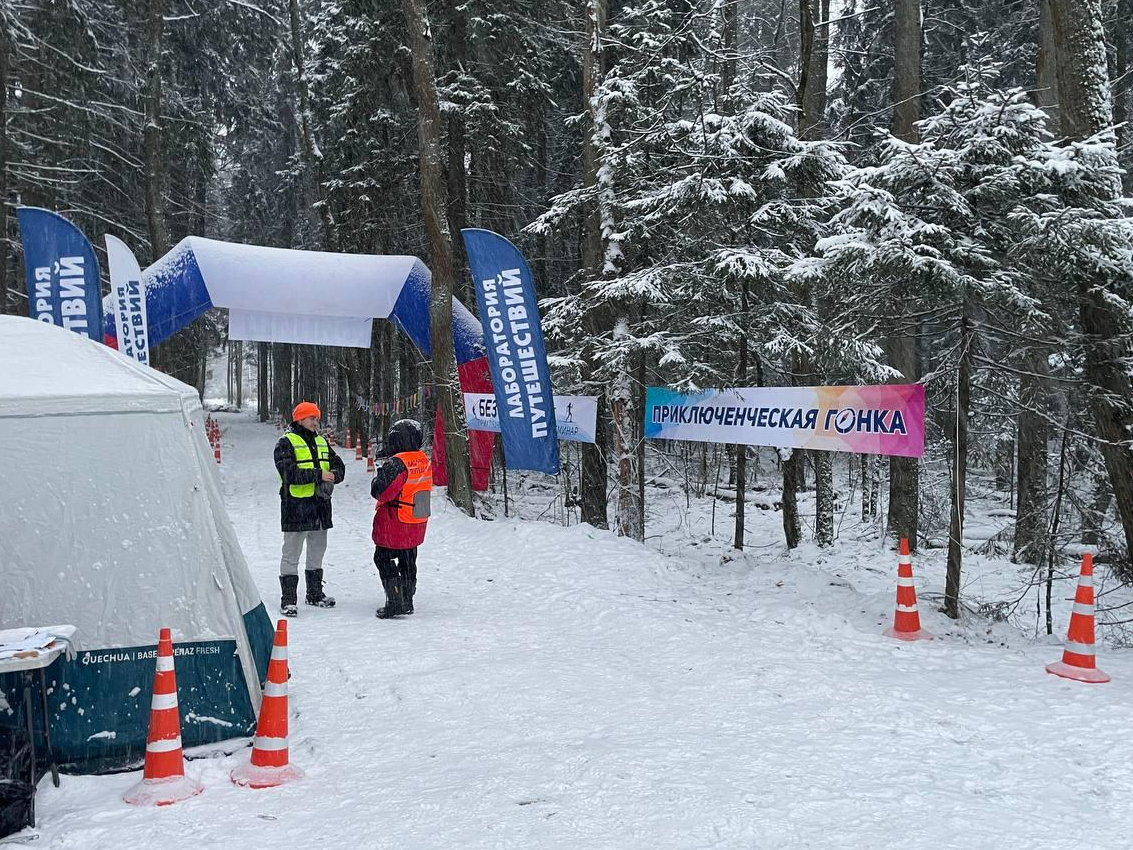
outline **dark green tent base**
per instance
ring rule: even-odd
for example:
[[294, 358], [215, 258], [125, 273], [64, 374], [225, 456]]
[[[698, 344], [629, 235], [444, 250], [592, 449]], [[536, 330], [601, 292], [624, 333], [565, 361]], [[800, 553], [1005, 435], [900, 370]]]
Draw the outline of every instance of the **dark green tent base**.
[[[138, 768], [144, 760], [157, 649], [156, 645], [82, 651], [73, 660], [59, 659], [45, 671], [53, 750], [60, 767], [68, 773], [104, 773]], [[258, 707], [252, 706], [234, 640], [174, 643], [174, 650], [183, 747], [190, 748], [253, 735]], [[271, 625], [262, 603], [243, 617], [261, 682], [265, 679], [271, 644]], [[0, 725], [15, 725], [20, 717], [23, 701], [23, 678], [21, 674], [0, 675], [0, 693], [8, 707], [0, 710]], [[39, 675], [35, 676], [32, 697], [36, 732], [42, 734]]]

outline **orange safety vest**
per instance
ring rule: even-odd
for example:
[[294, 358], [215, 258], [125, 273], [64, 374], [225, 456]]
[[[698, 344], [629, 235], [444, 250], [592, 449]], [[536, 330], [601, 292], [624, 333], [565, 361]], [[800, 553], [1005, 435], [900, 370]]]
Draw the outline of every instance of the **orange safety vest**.
[[397, 503], [398, 507], [397, 517], [400, 522], [412, 525], [426, 523], [431, 513], [432, 470], [428, 457], [420, 450], [400, 453], [393, 455], [402, 461], [407, 471], [407, 478], [398, 495]]

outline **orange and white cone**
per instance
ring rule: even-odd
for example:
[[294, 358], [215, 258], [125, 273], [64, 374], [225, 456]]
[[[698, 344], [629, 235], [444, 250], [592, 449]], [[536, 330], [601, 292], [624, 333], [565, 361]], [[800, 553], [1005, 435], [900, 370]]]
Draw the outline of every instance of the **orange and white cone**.
[[1111, 681], [1111, 677], [1096, 667], [1095, 650], [1095, 607], [1093, 577], [1093, 555], [1087, 552], [1083, 558], [1079, 583], [1077, 588], [1062, 660], [1046, 666], [1047, 672], [1065, 678], [1087, 683], [1103, 683]]
[[366, 468], [367, 474], [374, 474], [375, 470], [375, 466], [374, 459], [371, 453], [367, 453], [367, 464]]
[[122, 797], [125, 802], [137, 805], [167, 805], [184, 800], [201, 793], [204, 787], [195, 780], [185, 775], [171, 633], [170, 628], [162, 628], [160, 633], [144, 765], [143, 779]]
[[907, 641], [913, 641], [933, 638], [932, 634], [921, 628], [913, 578], [912, 565], [907, 538], [901, 538], [900, 543], [896, 597], [896, 604], [893, 626], [883, 632], [883, 635]]
[[214, 459], [217, 464], [222, 464], [221, 453], [221, 446], [219, 438], [214, 445]]
[[279, 619], [277, 626], [250, 761], [232, 771], [231, 778], [235, 784], [256, 789], [274, 787], [303, 777], [303, 771], [289, 762], [288, 735], [288, 703], [287, 620]]
[[347, 429], [344, 448], [348, 450], [353, 448], [352, 437], [351, 429]]
[[360, 440], [355, 447], [355, 460], [361, 460], [364, 458], [364, 454], [363, 447]]

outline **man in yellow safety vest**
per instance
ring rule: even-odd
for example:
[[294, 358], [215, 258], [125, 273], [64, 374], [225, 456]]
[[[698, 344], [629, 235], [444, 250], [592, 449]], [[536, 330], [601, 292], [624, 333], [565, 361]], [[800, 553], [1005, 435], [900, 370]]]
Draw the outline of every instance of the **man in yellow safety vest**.
[[318, 430], [321, 411], [314, 403], [303, 401], [294, 408], [291, 426], [274, 448], [274, 461], [280, 478], [281, 523], [284, 539], [280, 567], [281, 613], [289, 617], [297, 616], [298, 564], [302, 550], [306, 545], [306, 604], [327, 608], [334, 607], [335, 599], [323, 591], [323, 558], [327, 545], [327, 531], [333, 526], [331, 501], [334, 485], [343, 481], [345, 473], [345, 465]]

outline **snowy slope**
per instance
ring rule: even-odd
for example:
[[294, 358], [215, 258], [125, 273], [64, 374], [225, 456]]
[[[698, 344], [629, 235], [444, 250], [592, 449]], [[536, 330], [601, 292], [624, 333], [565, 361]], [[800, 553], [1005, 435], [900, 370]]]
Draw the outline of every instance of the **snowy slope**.
[[[662, 541], [667, 555], [585, 528], [512, 520], [472, 521], [446, 509], [434, 520], [421, 554], [417, 614], [391, 622], [373, 618], [382, 596], [367, 537], [372, 508], [362, 464], [349, 459], [347, 480], [335, 493], [336, 522], [325, 567], [337, 610], [306, 608], [291, 626], [292, 759], [308, 772], [306, 780], [281, 789], [252, 791], [230, 786], [226, 775], [248, 752], [193, 760], [188, 768], [207, 784], [203, 796], [163, 810], [137, 810], [119, 800], [140, 774], [64, 778], [62, 788], [40, 787], [37, 847], [178, 850], [182, 848], [600, 848], [823, 848], [916, 850], [1026, 848], [1120, 850], [1133, 846], [1133, 657], [1116, 651], [1099, 655], [1114, 683], [1089, 688], [1044, 674], [1043, 665], [1059, 657], [1058, 646], [1034, 645], [1007, 625], [956, 627], [922, 603], [924, 624], [944, 639], [908, 646], [879, 636], [892, 611], [894, 559], [875, 542], [846, 543], [840, 556], [819, 564], [814, 549], [786, 561], [772, 529], [778, 513], [759, 520], [753, 554], [721, 564], [717, 554]], [[223, 414], [226, 497], [254, 576], [274, 613], [279, 534], [273, 451], [275, 429]]]

